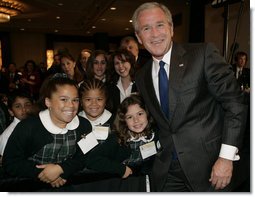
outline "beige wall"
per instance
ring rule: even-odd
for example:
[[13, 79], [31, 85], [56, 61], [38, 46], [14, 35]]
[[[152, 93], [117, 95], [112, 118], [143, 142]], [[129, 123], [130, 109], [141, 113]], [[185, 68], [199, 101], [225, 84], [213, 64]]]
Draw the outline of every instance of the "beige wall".
[[46, 47], [45, 36], [42, 34], [35, 34], [23, 32], [21, 33], [11, 33], [10, 35], [11, 45], [11, 49], [12, 61], [14, 61], [17, 65], [19, 67], [23, 66], [27, 60], [31, 59], [35, 61], [36, 63], [40, 63], [41, 61], [45, 62], [46, 54]]
[[[212, 8], [210, 4], [206, 7], [205, 14], [206, 23], [205, 30], [205, 41], [208, 42], [213, 42], [218, 48], [221, 52], [222, 55], [223, 53], [223, 40], [224, 20], [222, 16], [222, 15], [224, 11], [223, 7], [219, 8]], [[244, 6], [243, 13], [240, 20], [240, 24], [237, 38], [236, 42], [240, 45], [239, 46], [238, 50], [244, 51], [248, 53], [248, 57], [249, 56], [250, 50], [250, 13], [249, 0], [245, 0], [244, 2]], [[227, 59], [229, 58], [230, 50], [230, 48], [233, 43], [234, 39], [235, 29], [237, 21], [240, 4], [241, 3], [236, 3], [229, 6], [229, 19], [228, 26], [229, 30], [228, 37], [228, 50]], [[249, 60], [247, 66], [249, 67]]]

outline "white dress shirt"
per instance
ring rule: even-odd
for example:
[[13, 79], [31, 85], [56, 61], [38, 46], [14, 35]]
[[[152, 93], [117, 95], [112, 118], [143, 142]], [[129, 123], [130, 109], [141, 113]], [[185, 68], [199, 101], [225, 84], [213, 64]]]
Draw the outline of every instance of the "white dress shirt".
[[133, 84], [133, 82], [130, 82], [129, 86], [125, 91], [121, 82], [121, 78], [120, 77], [117, 83], [117, 86], [120, 91], [120, 103], [127, 97], [131, 95], [132, 88]]
[[14, 120], [12, 122], [4, 131], [0, 136], [0, 155], [3, 155], [5, 147], [9, 138], [17, 124], [21, 121], [15, 117], [14, 116]]

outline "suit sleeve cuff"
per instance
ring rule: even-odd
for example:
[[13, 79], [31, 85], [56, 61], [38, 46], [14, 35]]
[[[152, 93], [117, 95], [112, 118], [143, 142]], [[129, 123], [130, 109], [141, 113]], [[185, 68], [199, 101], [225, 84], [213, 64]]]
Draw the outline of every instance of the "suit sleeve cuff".
[[237, 147], [225, 144], [222, 144], [221, 147], [219, 157], [233, 161], [236, 161], [240, 159], [240, 156], [238, 154], [238, 149]]

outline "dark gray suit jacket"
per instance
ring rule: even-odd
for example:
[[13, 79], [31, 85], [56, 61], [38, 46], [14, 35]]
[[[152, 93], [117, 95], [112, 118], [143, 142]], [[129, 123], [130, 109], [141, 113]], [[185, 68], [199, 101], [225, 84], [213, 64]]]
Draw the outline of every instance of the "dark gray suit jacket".
[[171, 161], [171, 154], [173, 143], [176, 149], [180, 163], [184, 172], [194, 191], [208, 191], [210, 184], [209, 180], [212, 167], [219, 155], [220, 148], [222, 143], [238, 147], [241, 147], [243, 133], [246, 120], [246, 113], [247, 107], [244, 103], [242, 93], [234, 76], [231, 68], [219, 54], [217, 49], [211, 44], [191, 44], [179, 45], [174, 43], [172, 49], [169, 82], [169, 106], [170, 114], [169, 118], [164, 116], [154, 90], [151, 71], [152, 69], [152, 60], [145, 65], [136, 75], [136, 82], [138, 90], [144, 99], [149, 110], [159, 127], [159, 139], [163, 149], [157, 155], [154, 166], [153, 175], [153, 181], [157, 191], [161, 191], [164, 184]]

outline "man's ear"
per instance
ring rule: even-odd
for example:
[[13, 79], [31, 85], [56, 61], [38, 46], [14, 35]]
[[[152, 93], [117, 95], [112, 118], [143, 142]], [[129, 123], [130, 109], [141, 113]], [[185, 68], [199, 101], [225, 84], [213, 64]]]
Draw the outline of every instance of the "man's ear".
[[142, 46], [143, 44], [137, 32], [135, 32], [135, 35], [138, 41]]

